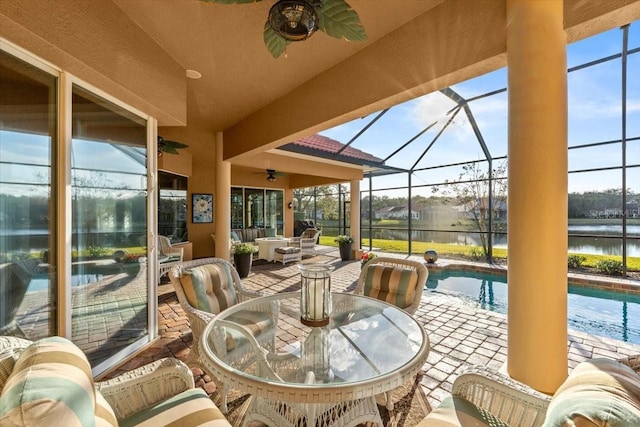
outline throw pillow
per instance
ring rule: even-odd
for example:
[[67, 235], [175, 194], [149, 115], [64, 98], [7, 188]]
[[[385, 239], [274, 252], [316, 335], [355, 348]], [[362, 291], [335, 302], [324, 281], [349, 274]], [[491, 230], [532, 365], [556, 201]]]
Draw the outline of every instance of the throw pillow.
[[418, 276], [414, 270], [382, 265], [373, 265], [368, 268], [365, 278], [364, 291], [364, 295], [379, 299], [393, 304], [402, 309], [409, 307], [412, 303], [415, 295]]
[[96, 424], [95, 410], [96, 398], [90, 364], [82, 351], [67, 339], [60, 337], [49, 337], [34, 342], [24, 350], [15, 363], [13, 371], [6, 383], [0, 401], [0, 425], [30, 426], [35, 425], [67, 426], [80, 425], [87, 426]]
[[194, 267], [184, 272], [180, 279], [185, 295], [190, 304], [197, 309], [210, 313], [216, 314], [228, 307], [233, 305], [238, 302], [229, 265], [221, 263], [216, 263]]
[[594, 427], [598, 426], [617, 427], [640, 426], [640, 376], [630, 368], [612, 359], [596, 358], [581, 363], [575, 367], [567, 379], [556, 392], [547, 411], [544, 427]]

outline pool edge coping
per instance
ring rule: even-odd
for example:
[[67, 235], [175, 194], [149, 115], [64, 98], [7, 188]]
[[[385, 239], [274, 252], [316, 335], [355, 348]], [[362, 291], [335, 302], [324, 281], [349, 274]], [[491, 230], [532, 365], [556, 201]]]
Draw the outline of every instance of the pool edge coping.
[[[596, 276], [569, 272], [567, 275], [569, 282], [574, 285], [586, 288], [609, 290], [617, 292], [640, 295], [640, 282], [628, 279], [613, 277]], [[424, 263], [428, 270], [433, 271], [442, 271], [460, 269], [467, 271], [507, 274], [508, 270], [506, 265], [481, 263], [465, 261], [440, 259], [434, 263]]]

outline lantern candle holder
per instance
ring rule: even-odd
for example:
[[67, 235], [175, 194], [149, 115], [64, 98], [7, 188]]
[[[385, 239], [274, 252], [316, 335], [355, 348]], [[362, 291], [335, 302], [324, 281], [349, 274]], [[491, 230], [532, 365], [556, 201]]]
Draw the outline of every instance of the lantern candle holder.
[[329, 324], [331, 309], [331, 274], [334, 269], [333, 266], [322, 264], [298, 264], [301, 275], [301, 292], [300, 309], [301, 323], [307, 326], [316, 327], [321, 327]]

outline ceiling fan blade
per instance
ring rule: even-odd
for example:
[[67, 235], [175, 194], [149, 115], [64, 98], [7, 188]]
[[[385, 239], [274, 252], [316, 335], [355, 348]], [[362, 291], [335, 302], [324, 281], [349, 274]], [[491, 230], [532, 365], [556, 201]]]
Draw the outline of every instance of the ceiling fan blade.
[[332, 37], [343, 39], [349, 41], [363, 41], [367, 40], [367, 36], [358, 14], [345, 0], [324, 0], [321, 7], [315, 8], [319, 18], [319, 29]]
[[286, 50], [286, 47], [290, 42], [278, 34], [270, 25], [266, 20], [263, 32], [263, 39], [266, 47], [273, 57], [277, 58], [283, 54]]

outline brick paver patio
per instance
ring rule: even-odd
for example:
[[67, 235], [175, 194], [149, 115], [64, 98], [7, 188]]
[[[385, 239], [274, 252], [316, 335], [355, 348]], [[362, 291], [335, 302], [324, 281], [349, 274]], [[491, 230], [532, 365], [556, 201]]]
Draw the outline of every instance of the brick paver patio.
[[[423, 297], [421, 305], [415, 316], [424, 326], [429, 336], [431, 346], [427, 362], [424, 367], [426, 374], [422, 379], [422, 386], [432, 408], [436, 406], [450, 393], [453, 381], [460, 369], [473, 364], [485, 365], [498, 370], [503, 369], [507, 356], [507, 320], [505, 315], [469, 306], [458, 299], [441, 293], [427, 292]], [[188, 322], [179, 304], [170, 284], [163, 284], [159, 301], [159, 338], [141, 353], [108, 375], [111, 377], [162, 357], [173, 356], [185, 361], [192, 341]], [[640, 353], [640, 346], [569, 330], [569, 362], [571, 368], [584, 359], [600, 356], [615, 358]], [[269, 294], [286, 291], [294, 291], [300, 289], [300, 274], [295, 264], [264, 263], [252, 266], [252, 273], [242, 281], [247, 288]], [[303, 259], [304, 263], [315, 262], [332, 264], [335, 268], [332, 278], [332, 289], [337, 292], [353, 292], [360, 270], [359, 261], [341, 261], [337, 248], [319, 247], [318, 256]], [[193, 371], [198, 384], [211, 394], [215, 389], [215, 384], [196, 367]], [[421, 257], [413, 256], [408, 258], [423, 261]], [[446, 259], [438, 262], [446, 264]]]

